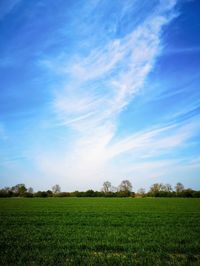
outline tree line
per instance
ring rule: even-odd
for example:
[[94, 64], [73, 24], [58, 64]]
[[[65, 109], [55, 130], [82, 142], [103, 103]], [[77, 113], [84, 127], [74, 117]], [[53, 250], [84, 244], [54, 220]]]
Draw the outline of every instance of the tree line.
[[61, 192], [61, 187], [57, 184], [52, 187], [51, 190], [34, 192], [33, 188], [29, 187], [28, 189], [24, 184], [18, 184], [14, 186], [10, 187], [5, 187], [0, 190], [0, 197], [190, 197], [194, 198], [200, 197], [200, 191], [193, 190], [189, 188], [185, 188], [182, 183], [178, 182], [174, 188], [169, 184], [156, 183], [152, 185], [148, 191], [146, 192], [144, 188], [140, 188], [137, 192], [134, 193], [132, 183], [128, 180], [123, 180], [118, 187], [112, 186], [111, 182], [107, 181], [104, 182], [100, 191], [95, 191], [91, 189], [84, 191], [65, 192]]

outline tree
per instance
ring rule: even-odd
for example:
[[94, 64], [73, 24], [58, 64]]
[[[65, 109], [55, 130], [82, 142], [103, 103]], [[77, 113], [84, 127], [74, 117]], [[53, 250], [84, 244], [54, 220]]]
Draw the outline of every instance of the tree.
[[110, 192], [111, 192], [111, 188], [112, 186], [110, 182], [109, 181], [105, 181], [103, 184], [102, 191], [106, 194]]
[[85, 193], [85, 197], [94, 197], [95, 195], [95, 191], [94, 191], [91, 189], [87, 190]]
[[176, 192], [179, 193], [183, 192], [184, 188], [184, 185], [182, 183], [178, 182], [175, 187]]
[[4, 190], [6, 193], [10, 193], [8, 192], [11, 191], [10, 187], [4, 187], [3, 191]]
[[114, 186], [111, 187], [111, 192], [114, 193], [116, 193], [118, 190], [118, 188]]
[[163, 185], [162, 183], [157, 183], [153, 184], [150, 188], [150, 191], [148, 191], [152, 194], [155, 194], [161, 191], [162, 191]]
[[166, 184], [162, 186], [162, 191], [167, 192], [172, 192], [172, 186], [170, 184]]
[[144, 197], [145, 193], [145, 189], [144, 188], [140, 188], [137, 193], [138, 193], [139, 196]]
[[53, 194], [56, 194], [61, 192], [61, 189], [59, 185], [57, 184], [53, 186], [52, 189]]
[[46, 191], [39, 191], [35, 193], [34, 196], [35, 197], [48, 197], [48, 195]]
[[53, 196], [53, 192], [50, 190], [45, 191], [47, 192], [48, 197], [52, 197]]
[[122, 196], [130, 196], [132, 189], [132, 185], [130, 181], [128, 180], [123, 180], [119, 186], [119, 191]]
[[27, 191], [27, 189], [25, 185], [26, 184], [18, 184], [16, 185], [11, 188], [12, 192], [17, 194], [22, 195]]
[[33, 193], [34, 192], [32, 187], [29, 187], [27, 191], [29, 193]]

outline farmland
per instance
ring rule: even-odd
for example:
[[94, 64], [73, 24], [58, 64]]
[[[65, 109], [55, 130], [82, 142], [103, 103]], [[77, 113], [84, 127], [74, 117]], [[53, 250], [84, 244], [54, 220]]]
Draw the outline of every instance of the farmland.
[[166, 198], [72, 198], [11, 198], [5, 199], [1, 198], [0, 203], [0, 265], [200, 265], [200, 199]]

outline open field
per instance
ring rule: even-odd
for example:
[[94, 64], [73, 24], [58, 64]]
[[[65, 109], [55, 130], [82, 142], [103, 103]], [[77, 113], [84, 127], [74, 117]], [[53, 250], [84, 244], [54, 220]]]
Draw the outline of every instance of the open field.
[[36, 198], [30, 199], [18, 198], [0, 199], [0, 265], [127, 265], [200, 265], [200, 199], [164, 198], [146, 198], [142, 199], [124, 198]]

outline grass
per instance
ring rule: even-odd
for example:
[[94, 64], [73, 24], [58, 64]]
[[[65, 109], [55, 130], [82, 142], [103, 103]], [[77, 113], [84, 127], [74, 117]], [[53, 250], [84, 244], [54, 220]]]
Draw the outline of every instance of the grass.
[[200, 199], [167, 198], [146, 198], [142, 199], [122, 198], [35, 198], [31, 199], [25, 198], [0, 199], [0, 265], [98, 265], [200, 265]]

